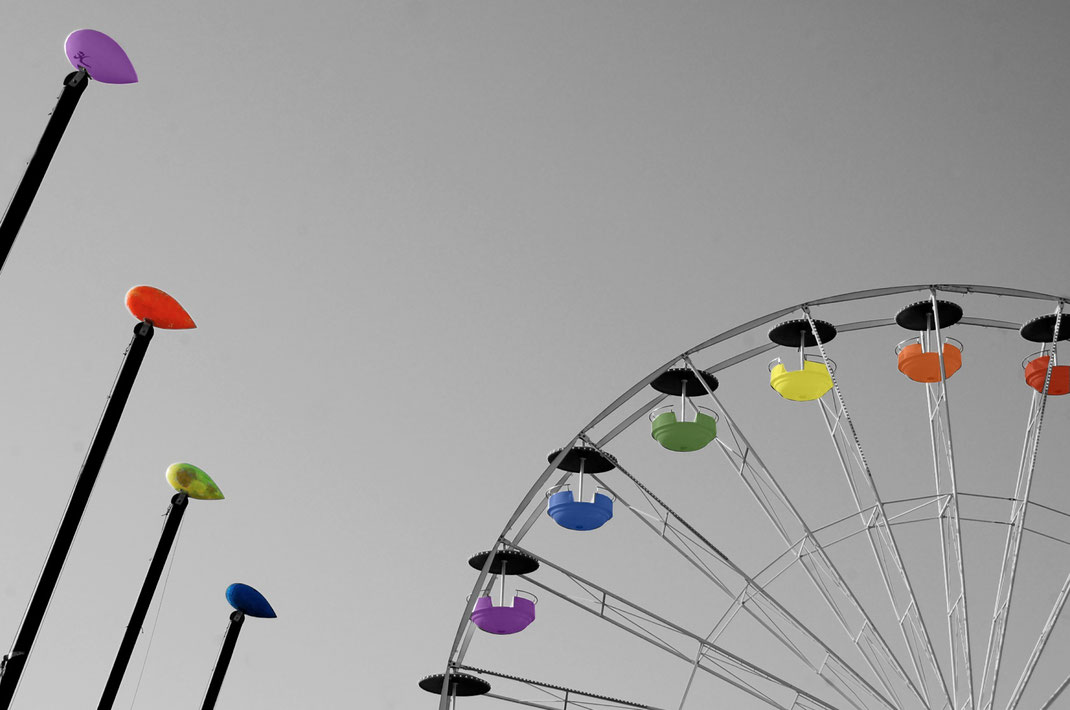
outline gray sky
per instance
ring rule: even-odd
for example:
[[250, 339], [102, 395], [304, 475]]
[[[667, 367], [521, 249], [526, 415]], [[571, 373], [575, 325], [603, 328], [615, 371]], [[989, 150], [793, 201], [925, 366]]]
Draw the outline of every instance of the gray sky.
[[[969, 282], [1070, 294], [1066, 275], [1070, 180], [1070, 10], [1060, 2], [769, 2], [685, 3], [443, 2], [183, 3], [11, 3], [2, 22], [0, 190], [14, 190], [67, 72], [62, 40], [80, 26], [108, 32], [124, 46], [141, 75], [137, 86], [89, 86], [0, 279], [0, 467], [7, 481], [0, 516], [0, 639], [12, 639], [134, 323], [121, 303], [127, 287], [146, 282], [177, 296], [201, 326], [196, 332], [156, 334], [16, 699], [26, 708], [83, 706], [98, 697], [156, 539], [170, 492], [162, 474], [172, 461], [191, 461], [214, 475], [228, 499], [188, 510], [136, 705], [167, 710], [199, 702], [226, 624], [225, 585], [242, 580], [266, 593], [280, 619], [246, 624], [221, 700], [231, 707], [432, 707], [414, 681], [442, 668], [473, 574], [464, 560], [489, 546], [552, 450], [638, 379], [692, 343], [775, 308], [842, 291], [900, 283]], [[479, 639], [481, 656], [515, 664], [502, 670], [571, 682], [665, 706], [677, 703], [687, 669], [651, 679], [630, 668], [660, 669], [662, 662], [552, 601], [543, 599], [535, 627], [514, 639]], [[1029, 397], [1015, 364], [1030, 350], [1017, 336], [970, 333], [978, 364], [955, 433], [980, 470], [998, 454], [1012, 463], [975, 474], [983, 491], [1010, 495]], [[621, 527], [564, 542], [547, 520], [532, 538], [642, 602], [673, 588], [666, 613], [697, 626], [708, 625], [714, 597], [653, 546], [628, 542]], [[920, 494], [928, 493], [927, 449], [899, 445], [923, 425], [921, 392], [905, 396], [889, 352], [899, 332], [842, 340], [843, 378], [878, 369], [876, 384], [846, 394], [889, 489], [904, 448], [918, 461]], [[737, 482], [696, 474], [666, 485], [754, 571], [776, 554], [757, 542], [769, 527]], [[763, 383], [764, 363], [752, 363], [749, 384], [725, 388], [755, 427], [798, 435], [821, 434], [813, 411], [789, 415]], [[1056, 466], [1067, 403], [1058, 400], [1044, 421], [1053, 447], [1042, 494], [1070, 509], [1070, 493]], [[1028, 599], [1042, 620], [1070, 563], [1058, 545], [1028, 571], [1049, 586]], [[840, 496], [814, 501], [814, 518], [831, 520], [849, 512]], [[1001, 553], [1001, 531], [973, 537], [980, 559]], [[997, 316], [1023, 320], [1049, 307], [996, 304]], [[128, 706], [147, 643], [143, 638], [119, 700]], [[702, 500], [718, 500], [742, 517], [726, 528]], [[776, 665], [780, 653], [745, 637], [740, 646]], [[982, 590], [973, 608], [987, 619], [994, 591]], [[605, 562], [641, 550], [635, 569]], [[705, 698], [737, 699], [706, 680]], [[623, 447], [654, 446], [638, 429]], [[859, 555], [859, 576], [875, 576], [868, 557]]]

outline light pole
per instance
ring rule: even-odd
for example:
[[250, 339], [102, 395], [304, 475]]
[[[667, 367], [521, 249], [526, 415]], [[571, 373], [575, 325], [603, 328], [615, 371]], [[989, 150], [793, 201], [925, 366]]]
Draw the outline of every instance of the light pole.
[[276, 618], [275, 612], [260, 592], [250, 586], [240, 583], [233, 583], [226, 590], [227, 600], [235, 610], [230, 615], [230, 621], [202, 706], [202, 710], [213, 710], [221, 688], [237, 639], [246, 616], [262, 618]]
[[91, 79], [103, 83], [123, 84], [137, 82], [137, 75], [128, 57], [119, 45], [107, 35], [92, 29], [81, 29], [70, 34], [65, 43], [66, 54], [76, 71], [66, 76], [63, 82], [63, 88], [36, 149], [28, 163], [23, 177], [16, 189], [0, 222], [0, 270], [2, 268], [82, 94]]
[[208, 474], [199, 468], [188, 463], [175, 463], [169, 467], [166, 474], [168, 481], [177, 492], [171, 499], [161, 536], [133, 610], [99, 703], [98, 710], [110, 710], [115, 700], [161, 575], [172, 547], [190, 498], [204, 500], [219, 500], [225, 497]]
[[74, 538], [109, 446], [121, 417], [127, 400], [156, 327], [167, 329], [192, 328], [196, 326], [182, 307], [169, 295], [153, 287], [137, 286], [129, 291], [126, 298], [127, 307], [140, 322], [134, 327], [134, 334], [81, 468], [72, 493], [12, 647], [0, 664], [0, 710], [9, 708]]

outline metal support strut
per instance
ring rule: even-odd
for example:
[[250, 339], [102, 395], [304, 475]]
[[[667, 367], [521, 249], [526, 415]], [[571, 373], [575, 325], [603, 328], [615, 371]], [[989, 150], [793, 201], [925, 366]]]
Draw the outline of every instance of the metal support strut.
[[1056, 309], [1052, 346], [1042, 392], [1033, 392], [1013, 500], [995, 604], [993, 613], [980, 688], [978, 707], [982, 710], [990, 710], [994, 703], [1003, 647], [1011, 605], [1019, 555], [1040, 438], [1044, 412], [1056, 356], [1064, 304], [1060, 301]]
[[[824, 710], [838, 710], [835, 706], [801, 689], [779, 676], [720, 647], [650, 611], [531, 552], [506, 541], [509, 547], [536, 558], [541, 564], [560, 573], [588, 594], [590, 601], [600, 600], [600, 606], [597, 610], [564, 594], [541, 580], [521, 575], [522, 579], [555, 596], [605, 620], [690, 664], [693, 659], [657, 635], [668, 630], [682, 637], [701, 644], [704, 656], [710, 665], [699, 664], [700, 668], [723, 681], [779, 710], [791, 710], [796, 707], [817, 708]], [[791, 695], [792, 701], [787, 701], [773, 697], [772, 692]], [[659, 631], [653, 633], [645, 624]], [[608, 616], [611, 611], [617, 618]]]
[[[785, 543], [798, 548], [797, 558], [811, 581], [888, 695], [899, 703], [897, 689], [905, 688], [924, 707], [928, 707], [927, 700], [911, 679], [827, 552], [724, 405], [713, 391], [710, 395], [719, 410], [727, 432], [737, 445], [735, 449], [728, 445], [723, 436], [715, 440], [730, 464], [746, 485]], [[684, 360], [694, 369], [689, 357]]]
[[[956, 710], [970, 710], [974, 707], [972, 669], [963, 556], [962, 551], [958, 501], [958, 491], [953, 449], [943, 343], [936, 291], [930, 290], [930, 299], [932, 306], [931, 323], [936, 344], [931, 344], [938, 354], [940, 377], [938, 382], [925, 384], [936, 494], [947, 497], [941, 505], [939, 521], [949, 645], [951, 660], [951, 692]], [[927, 330], [923, 337], [930, 337]]]
[[[629, 472], [617, 460], [617, 470], [629, 479], [650, 502], [655, 502], [665, 513], [657, 515], [661, 522], [656, 526], [648, 519], [648, 515], [629, 505], [620, 494], [595, 475], [597, 482], [615, 497], [620, 504], [628, 507], [645, 526], [660, 537], [727, 595], [734, 598], [732, 606], [723, 617], [730, 618], [741, 610], [748, 614], [829, 685], [853, 708], [871, 708], [871, 702], [891, 710], [897, 706], [886, 698], [774, 597], [767, 587], [751, 577]], [[697, 554], [695, 547], [704, 552], [729, 574], [719, 575]], [[720, 623], [706, 639], [713, 640], [728, 626]], [[732, 585], [738, 587], [740, 582], [745, 586], [738, 594], [731, 592]], [[597, 445], [585, 438], [593, 446]]]
[[823, 397], [817, 401], [860, 516], [865, 511], [872, 511], [866, 529], [871, 548], [895, 614], [921, 689], [925, 695], [928, 707], [953, 707], [950, 695], [936, 659], [931, 640], [892, 531], [886, 517], [884, 507], [836, 378], [819, 333], [807, 305], [801, 308], [810, 326], [822, 358], [833, 381], [831, 392], [836, 406], [830, 407]]

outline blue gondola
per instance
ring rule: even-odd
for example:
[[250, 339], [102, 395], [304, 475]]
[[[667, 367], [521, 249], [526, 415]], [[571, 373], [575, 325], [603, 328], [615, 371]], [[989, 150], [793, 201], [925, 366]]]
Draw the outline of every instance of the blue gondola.
[[578, 501], [574, 499], [573, 491], [567, 489], [563, 489], [549, 496], [547, 510], [548, 514], [561, 526], [571, 530], [584, 531], [597, 529], [611, 519], [613, 514], [613, 500], [608, 496], [602, 493], [596, 492], [593, 501]]

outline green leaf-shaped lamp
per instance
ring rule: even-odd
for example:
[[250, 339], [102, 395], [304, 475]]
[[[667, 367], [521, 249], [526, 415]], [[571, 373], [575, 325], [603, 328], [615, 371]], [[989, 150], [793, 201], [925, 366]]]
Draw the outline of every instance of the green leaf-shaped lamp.
[[187, 493], [190, 498], [202, 500], [219, 500], [225, 498], [219, 488], [208, 474], [198, 467], [188, 463], [174, 463], [167, 469], [166, 476], [169, 483], [177, 491]]

